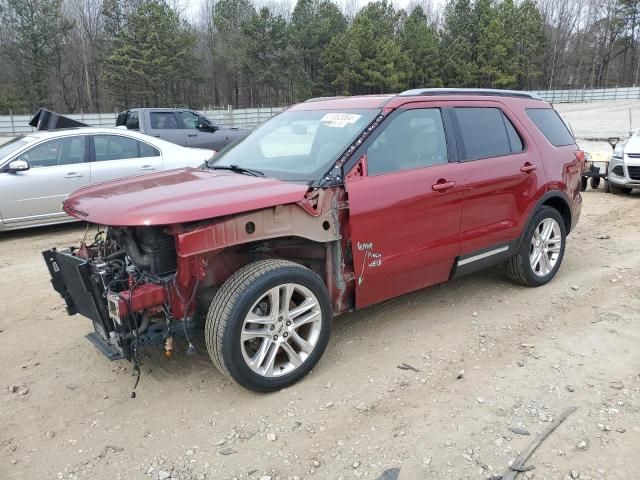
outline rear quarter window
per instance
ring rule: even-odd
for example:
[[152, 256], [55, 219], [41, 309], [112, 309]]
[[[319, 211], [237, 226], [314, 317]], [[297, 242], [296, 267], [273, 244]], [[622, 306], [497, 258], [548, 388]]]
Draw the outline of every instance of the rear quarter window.
[[493, 107], [455, 107], [455, 114], [462, 139], [462, 145], [464, 149], [462, 161], [471, 161], [508, 155], [521, 152], [524, 148], [523, 143], [516, 130], [509, 120], [499, 108]]
[[575, 140], [563, 121], [555, 110], [551, 108], [534, 109], [530, 108], [526, 110], [527, 115], [550, 143], [555, 146], [565, 146], [575, 144]]

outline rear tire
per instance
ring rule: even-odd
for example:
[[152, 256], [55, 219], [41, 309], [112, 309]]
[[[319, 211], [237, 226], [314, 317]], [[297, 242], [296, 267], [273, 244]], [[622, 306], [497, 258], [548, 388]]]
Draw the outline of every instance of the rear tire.
[[313, 368], [322, 355], [329, 341], [332, 317], [332, 310], [328, 292], [323, 282], [317, 274], [298, 264], [283, 260], [260, 260], [247, 265], [236, 272], [224, 283], [213, 299], [207, 317], [205, 329], [205, 339], [210, 357], [219, 370], [245, 388], [260, 392], [276, 391], [292, 384], [299, 380]]
[[533, 217], [522, 239], [518, 252], [505, 264], [504, 269], [506, 276], [514, 282], [525, 286], [536, 287], [546, 284], [555, 276], [563, 260], [566, 240], [566, 230], [563, 218], [557, 210], [551, 207], [543, 206]]
[[607, 193], [611, 193], [610, 184], [611, 183], [607, 180], [605, 180], [604, 185], [604, 192]]
[[600, 177], [591, 177], [590, 180], [590, 185], [592, 189], [597, 190], [599, 186], [600, 182]]

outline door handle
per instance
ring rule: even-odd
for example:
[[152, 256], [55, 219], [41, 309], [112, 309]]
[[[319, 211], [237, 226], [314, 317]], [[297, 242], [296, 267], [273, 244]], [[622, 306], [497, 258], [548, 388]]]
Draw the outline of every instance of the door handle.
[[197, 137], [197, 134], [187, 134], [187, 137]]
[[151, 135], [156, 138], [160, 138], [162, 136], [160, 135]]
[[144, 170], [155, 170], [156, 168], [152, 165], [144, 165], [139, 169]]
[[444, 179], [439, 179], [438, 182], [432, 185], [432, 189], [435, 191], [444, 192], [454, 187], [456, 182], [452, 181], [447, 181]]
[[532, 172], [536, 170], [537, 169], [537, 165], [534, 165], [528, 162], [527, 162], [520, 168], [521, 172], [527, 173], [527, 174]]
[[83, 175], [79, 173], [75, 172], [70, 172], [65, 175], [65, 178], [79, 178], [83, 177]]

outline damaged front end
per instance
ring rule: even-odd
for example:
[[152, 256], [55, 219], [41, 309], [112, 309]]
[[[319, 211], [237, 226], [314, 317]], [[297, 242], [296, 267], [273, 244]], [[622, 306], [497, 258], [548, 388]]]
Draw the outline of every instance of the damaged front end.
[[176, 278], [177, 262], [174, 237], [166, 233], [162, 227], [108, 227], [96, 234], [93, 243], [61, 250], [52, 249], [45, 251], [43, 255], [51, 276], [53, 287], [65, 299], [67, 312], [71, 315], [78, 313], [93, 321], [94, 331], [86, 337], [110, 359], [133, 359], [138, 348], [148, 344], [165, 344], [167, 354], [172, 353], [174, 336], [188, 336], [194, 328], [195, 293], [198, 287], [198, 278], [191, 278], [179, 285]]

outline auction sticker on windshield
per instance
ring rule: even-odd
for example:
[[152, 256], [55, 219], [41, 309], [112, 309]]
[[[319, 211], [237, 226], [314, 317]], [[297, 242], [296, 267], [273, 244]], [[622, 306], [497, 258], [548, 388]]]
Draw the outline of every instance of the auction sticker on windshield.
[[322, 124], [329, 127], [338, 128], [343, 128], [348, 124], [352, 124], [356, 122], [362, 116], [357, 114], [347, 113], [327, 113], [321, 120]]

